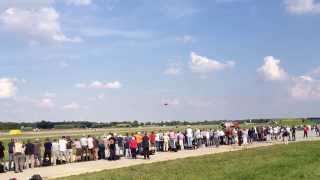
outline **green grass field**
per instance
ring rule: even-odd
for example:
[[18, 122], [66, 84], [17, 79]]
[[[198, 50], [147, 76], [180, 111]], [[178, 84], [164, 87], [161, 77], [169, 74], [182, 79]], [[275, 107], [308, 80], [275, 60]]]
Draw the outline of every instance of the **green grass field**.
[[135, 166], [112, 170], [108, 170], [100, 172], [68, 177], [59, 180], [100, 180], [104, 179], [117, 180], [134, 180], [138, 179], [153, 180], [169, 180], [173, 179], [202, 180], [208, 179], [239, 180], [297, 180], [301, 179], [312, 180], [316, 180], [320, 179], [320, 141], [303, 142], [286, 145], [278, 145], [242, 151], [230, 152], [219, 154], [203, 156], [171, 161]]

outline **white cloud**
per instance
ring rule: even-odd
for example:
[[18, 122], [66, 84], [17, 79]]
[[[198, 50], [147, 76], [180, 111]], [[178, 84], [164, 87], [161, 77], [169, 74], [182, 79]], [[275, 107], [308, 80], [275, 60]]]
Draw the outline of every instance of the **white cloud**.
[[235, 62], [231, 61], [227, 61], [226, 63], [222, 63], [216, 60], [207, 58], [208, 57], [198, 55], [194, 52], [191, 52], [190, 58], [191, 58], [190, 66], [191, 70], [195, 72], [199, 72], [204, 73], [212, 71], [223, 70], [229, 68], [231, 68], [235, 66]]
[[83, 6], [87, 6], [91, 4], [92, 2], [92, 0], [66, 0], [66, 3], [69, 5]]
[[81, 83], [76, 84], [75, 86], [81, 88], [85, 88], [102, 89], [118, 89], [122, 87], [122, 84], [118, 81], [116, 81], [105, 83], [98, 81], [93, 81], [93, 82], [89, 84]]
[[78, 83], [74, 86], [80, 88], [85, 88], [86, 86], [86, 84], [82, 83]]
[[115, 81], [107, 83], [103, 83], [99, 81], [96, 81], [92, 82], [89, 86], [89, 87], [99, 89], [117, 89], [121, 88], [121, 83], [119, 81]]
[[69, 65], [69, 64], [65, 62], [60, 62], [59, 65], [62, 69], [64, 69], [70, 66]]
[[286, 6], [286, 10], [291, 13], [298, 14], [305, 14], [309, 13], [314, 14], [320, 14], [320, 3], [315, 0], [284, 0], [284, 2]]
[[179, 37], [176, 39], [178, 42], [187, 43], [191, 43], [193, 41], [193, 37], [189, 35], [185, 35], [181, 37]]
[[99, 94], [97, 97], [97, 99], [102, 100], [106, 97], [105, 96], [104, 94]]
[[290, 92], [291, 96], [295, 99], [301, 100], [312, 99], [319, 99], [320, 97], [320, 80], [314, 79], [312, 77], [308, 76], [301, 76], [293, 79], [293, 85], [290, 90]]
[[268, 56], [264, 58], [264, 64], [257, 70], [261, 73], [262, 77], [266, 80], [272, 80], [270, 81], [277, 80], [285, 80], [288, 76], [284, 69], [280, 67], [280, 60], [276, 59], [272, 56]]
[[46, 98], [56, 98], [57, 97], [56, 93], [49, 92], [45, 92], [43, 96]]
[[183, 74], [183, 65], [179, 63], [171, 62], [170, 61], [172, 61], [173, 60], [169, 60], [169, 62], [167, 66], [167, 67], [164, 71], [163, 73], [166, 75], [171, 76], [179, 75]]
[[47, 41], [52, 42], [80, 42], [83, 40], [78, 37], [71, 38], [66, 36], [63, 32], [61, 28], [59, 17], [59, 13], [55, 9], [51, 7], [44, 7], [32, 9], [11, 7], [6, 9], [0, 16], [0, 23], [9, 31], [11, 31], [23, 36], [27, 37], [31, 42]]
[[80, 109], [80, 105], [77, 103], [76, 102], [72, 102], [72, 103], [64, 105], [63, 108], [64, 110], [69, 111], [76, 111]]
[[42, 108], [46, 108], [49, 109], [54, 107], [55, 105], [52, 99], [48, 98], [42, 98], [44, 99], [40, 99], [40, 100], [35, 102], [35, 106]]
[[167, 67], [169, 68], [165, 69], [164, 74], [167, 75], [174, 75], [172, 76], [177, 75], [183, 74], [182, 73], [182, 69], [178, 67]]
[[0, 78], [0, 98], [10, 98], [14, 96], [15, 96], [17, 89], [16, 85], [16, 81], [14, 79], [6, 78]]
[[180, 101], [178, 99], [174, 98], [175, 99], [164, 99], [161, 101], [162, 105], [167, 105], [165, 106], [171, 105], [176, 106], [180, 104]]

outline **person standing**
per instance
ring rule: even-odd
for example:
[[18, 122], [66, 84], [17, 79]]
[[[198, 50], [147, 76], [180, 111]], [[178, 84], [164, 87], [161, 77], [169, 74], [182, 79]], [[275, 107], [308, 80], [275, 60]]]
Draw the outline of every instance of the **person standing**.
[[76, 161], [79, 161], [77, 162], [81, 161], [82, 149], [81, 145], [80, 140], [76, 139], [75, 138], [74, 145], [76, 149]]
[[[4, 155], [5, 147], [3, 145], [2, 141], [0, 141], [0, 165], [3, 165], [4, 161]], [[4, 169], [3, 169], [0, 171], [4, 171]]]
[[57, 140], [55, 138], [52, 143], [52, 147], [51, 151], [52, 153], [51, 158], [52, 156], [52, 164], [55, 165], [57, 164], [57, 160], [59, 160], [59, 144]]
[[[245, 145], [245, 147], [248, 143], [248, 129], [244, 129], [243, 132], [243, 136], [242, 134], [243, 140], [243, 145]], [[270, 139], [271, 141], [271, 137], [270, 135]]]
[[219, 131], [220, 132], [219, 130], [214, 130], [213, 134], [214, 144], [216, 147], [217, 148], [218, 148], [221, 142], [220, 139], [219, 135], [220, 135]]
[[70, 136], [67, 136], [66, 141], [67, 141], [66, 148], [66, 161], [70, 163], [72, 162], [73, 148], [72, 150], [73, 142]]
[[105, 147], [104, 140], [101, 138], [100, 137], [98, 144], [98, 159], [105, 159]]
[[243, 141], [243, 133], [241, 129], [239, 127], [237, 131], [238, 141], [238, 145], [241, 146]]
[[180, 150], [184, 150], [184, 141], [185, 137], [183, 133], [181, 132], [180, 131], [178, 138], [179, 140]]
[[15, 173], [23, 172], [24, 160], [25, 159], [24, 154], [24, 147], [22, 143], [17, 139], [15, 139], [14, 142], [14, 157], [15, 169]]
[[12, 138], [10, 142], [8, 144], [8, 148], [9, 162], [9, 170], [13, 170], [14, 162], [14, 139]]
[[128, 158], [131, 157], [130, 149], [129, 145], [132, 138], [132, 137], [129, 136], [129, 133], [126, 133], [126, 137], [124, 139], [124, 156]]
[[41, 144], [39, 140], [40, 139], [36, 139], [34, 145], [34, 155], [35, 163], [35, 167], [39, 167], [41, 164]]
[[65, 137], [66, 136], [62, 136], [61, 140], [60, 138], [58, 142], [59, 144], [59, 152], [60, 150], [59, 155], [60, 155], [59, 159], [62, 161], [64, 157], [64, 159], [67, 163], [67, 153], [66, 155], [67, 147], [67, 141]]
[[156, 142], [155, 138], [156, 140], [156, 136], [153, 130], [149, 136], [150, 142], [150, 149], [151, 153], [155, 153], [156, 149]]
[[142, 144], [144, 159], [148, 159], [146, 158], [150, 159], [149, 152], [149, 145], [150, 141], [149, 143], [149, 138], [146, 132], [143, 138], [142, 143]]
[[287, 130], [286, 128], [283, 133], [283, 138], [284, 144], [286, 144], [287, 146], [289, 138], [290, 134]]
[[292, 139], [291, 137], [292, 141], [296, 141], [296, 130], [295, 126], [292, 126], [291, 131]]
[[163, 137], [163, 151], [166, 152], [168, 151], [169, 147], [169, 138], [168, 133], [165, 133]]
[[84, 161], [88, 160], [88, 140], [86, 136], [85, 138], [84, 134], [80, 139], [80, 143], [82, 148], [81, 159], [82, 160], [86, 160]]
[[170, 130], [169, 135], [169, 146], [171, 151], [176, 151], [176, 137], [174, 131]]
[[47, 166], [51, 165], [52, 148], [52, 144], [50, 140], [48, 139], [50, 138], [46, 138], [46, 142], [44, 144], [44, 149], [43, 164], [45, 164]]
[[187, 142], [188, 148], [192, 148], [193, 135], [193, 131], [189, 125], [188, 124], [188, 128], [186, 130]]
[[132, 136], [132, 138], [130, 142], [129, 141], [129, 146], [131, 151], [132, 159], [136, 159], [136, 154], [138, 145], [136, 140], [134, 136]]
[[35, 158], [34, 160], [35, 151], [35, 147], [33, 143], [32, 144], [31, 140], [27, 140], [27, 144], [25, 146], [25, 150], [26, 164], [26, 168], [27, 170], [30, 166], [31, 163], [31, 168], [35, 168], [34, 167]]
[[88, 140], [88, 148], [89, 152], [90, 156], [89, 154], [89, 159], [92, 160], [94, 159], [94, 141], [93, 143], [94, 140], [92, 136], [88, 135], [87, 142]]
[[116, 140], [113, 134], [111, 134], [111, 137], [109, 139], [109, 147], [110, 153], [109, 160], [114, 161], [112, 160], [116, 160], [116, 147], [115, 143], [116, 145]]
[[309, 130], [307, 126], [305, 124], [304, 126], [304, 134], [303, 138], [306, 138], [307, 140], [308, 136], [308, 130]]

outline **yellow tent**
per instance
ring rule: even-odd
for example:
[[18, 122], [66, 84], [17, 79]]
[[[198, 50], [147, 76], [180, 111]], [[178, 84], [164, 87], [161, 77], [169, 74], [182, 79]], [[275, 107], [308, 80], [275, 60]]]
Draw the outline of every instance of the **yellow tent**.
[[21, 130], [10, 130], [9, 133], [11, 135], [21, 135], [22, 134]]

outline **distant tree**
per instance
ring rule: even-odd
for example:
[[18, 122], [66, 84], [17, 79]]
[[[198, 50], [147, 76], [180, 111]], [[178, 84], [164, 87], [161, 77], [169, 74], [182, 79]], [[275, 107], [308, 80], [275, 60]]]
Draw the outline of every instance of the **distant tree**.
[[42, 120], [41, 122], [37, 122], [36, 125], [37, 128], [42, 129], [50, 129], [54, 128], [54, 123], [47, 121]]

